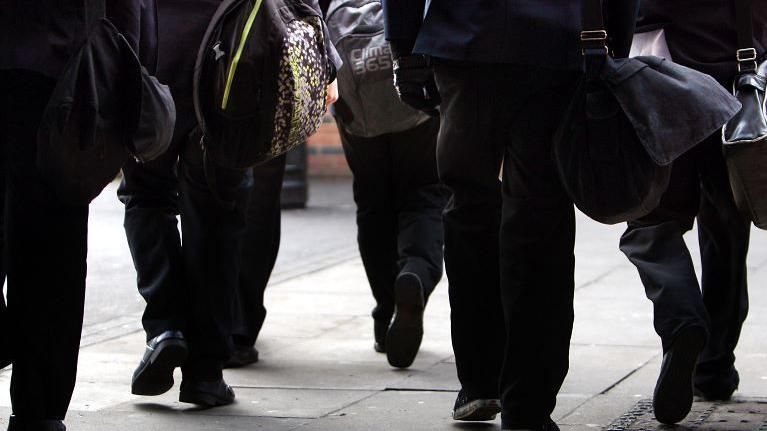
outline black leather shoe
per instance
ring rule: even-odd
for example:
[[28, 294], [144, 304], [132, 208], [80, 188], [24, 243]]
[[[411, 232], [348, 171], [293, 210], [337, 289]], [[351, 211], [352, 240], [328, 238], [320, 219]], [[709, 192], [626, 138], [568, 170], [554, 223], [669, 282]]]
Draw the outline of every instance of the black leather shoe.
[[131, 389], [132, 394], [151, 396], [163, 394], [169, 390], [174, 384], [173, 373], [175, 368], [183, 365], [188, 355], [188, 347], [183, 335], [180, 331], [166, 331], [149, 341], [141, 362], [133, 374]]
[[695, 377], [694, 388], [694, 392], [696, 396], [700, 397], [706, 401], [729, 401], [732, 397], [733, 393], [738, 389], [739, 383], [739, 374], [733, 365], [727, 370], [712, 376], [706, 375], [701, 375], [701, 371], [699, 367]]
[[379, 353], [386, 353], [386, 338], [390, 321], [378, 320], [374, 320], [374, 350]]
[[179, 401], [181, 402], [194, 404], [205, 407], [214, 407], [227, 405], [233, 403], [235, 399], [235, 394], [232, 388], [221, 379], [210, 381], [196, 381], [184, 379], [180, 386], [180, 390]]
[[395, 313], [386, 337], [386, 345], [387, 360], [392, 367], [407, 368], [412, 364], [419, 350], [423, 335], [423, 314], [425, 306], [424, 290], [420, 278], [414, 273], [401, 273], [396, 279], [394, 288], [395, 300]]
[[17, 417], [12, 415], [9, 421], [7, 431], [66, 431], [66, 427], [62, 420], [29, 420]]
[[487, 421], [494, 420], [501, 409], [500, 399], [486, 399], [469, 397], [462, 389], [456, 399], [453, 411], [453, 419], [459, 421]]
[[655, 416], [658, 421], [664, 424], [674, 424], [684, 419], [690, 411], [693, 403], [693, 378], [698, 358], [705, 345], [705, 331], [698, 327], [689, 327], [680, 330], [668, 351], [664, 355], [659, 378], [655, 388], [653, 403]]
[[556, 423], [550, 418], [545, 424], [540, 427], [534, 428], [519, 428], [507, 427], [503, 426], [501, 431], [560, 431], [560, 430]]
[[259, 351], [253, 346], [235, 345], [234, 349], [231, 356], [228, 361], [224, 363], [223, 368], [238, 368], [259, 362]]

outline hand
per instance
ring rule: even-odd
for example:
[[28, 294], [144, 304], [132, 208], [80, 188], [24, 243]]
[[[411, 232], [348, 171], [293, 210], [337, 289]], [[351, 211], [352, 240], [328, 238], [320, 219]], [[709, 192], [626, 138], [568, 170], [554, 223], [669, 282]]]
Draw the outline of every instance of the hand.
[[411, 55], [413, 54], [394, 58], [394, 84], [400, 98], [403, 102], [416, 109], [424, 112], [432, 116], [439, 116], [438, 106], [441, 102], [441, 98], [439, 94], [428, 57], [421, 55]]
[[327, 86], [326, 99], [326, 106], [330, 107], [332, 105], [338, 100], [339, 94], [337, 80], [335, 80]]

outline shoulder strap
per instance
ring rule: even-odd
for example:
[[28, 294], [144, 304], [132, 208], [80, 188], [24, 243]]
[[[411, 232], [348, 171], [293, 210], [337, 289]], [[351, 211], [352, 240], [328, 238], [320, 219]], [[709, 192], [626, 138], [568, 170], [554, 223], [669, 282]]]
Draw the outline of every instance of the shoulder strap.
[[85, 8], [86, 27], [88, 32], [98, 23], [98, 21], [106, 16], [106, 11], [105, 0], [84, 0]]
[[592, 79], [597, 77], [609, 54], [608, 40], [608, 36], [605, 25], [602, 6], [603, 0], [582, 0], [582, 30], [580, 34], [580, 42], [581, 50], [585, 60], [586, 74]]
[[754, 46], [754, 36], [752, 0], [736, 0], [736, 21], [738, 37], [738, 49], [736, 56], [738, 63], [738, 69], [739, 73], [756, 73], [757, 69], [757, 52]]

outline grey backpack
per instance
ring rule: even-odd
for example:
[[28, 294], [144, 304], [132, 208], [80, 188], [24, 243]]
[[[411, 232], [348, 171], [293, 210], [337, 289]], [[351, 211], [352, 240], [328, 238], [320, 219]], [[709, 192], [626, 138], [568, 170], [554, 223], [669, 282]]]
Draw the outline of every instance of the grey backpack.
[[401, 102], [393, 85], [393, 75], [390, 44], [384, 39], [383, 12], [380, 0], [333, 0], [328, 7], [326, 18], [331, 40], [343, 60], [343, 65], [338, 72], [338, 82], [340, 98], [334, 108], [334, 114], [339, 117], [344, 128], [352, 135], [363, 137], [370, 137], [412, 129], [431, 117], [408, 106]]

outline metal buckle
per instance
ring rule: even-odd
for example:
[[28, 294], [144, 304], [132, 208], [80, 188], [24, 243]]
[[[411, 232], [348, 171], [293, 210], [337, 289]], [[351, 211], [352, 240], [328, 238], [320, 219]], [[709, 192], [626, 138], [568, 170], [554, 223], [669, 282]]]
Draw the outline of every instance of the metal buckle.
[[736, 56], [738, 64], [738, 73], [749, 72], [754, 72], [758, 69], [757, 58], [757, 52], [755, 48], [748, 48], [744, 49], [738, 49]]
[[580, 33], [580, 37], [582, 50], [582, 54], [585, 55], [587, 49], [604, 49], [604, 54], [609, 56], [609, 49], [607, 45], [608, 34], [606, 30], [585, 30]]

